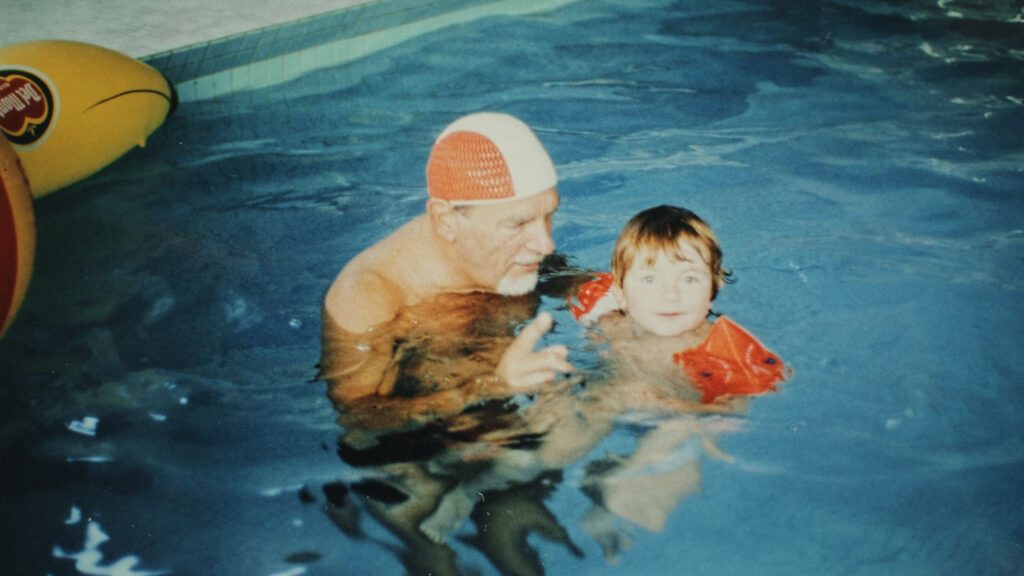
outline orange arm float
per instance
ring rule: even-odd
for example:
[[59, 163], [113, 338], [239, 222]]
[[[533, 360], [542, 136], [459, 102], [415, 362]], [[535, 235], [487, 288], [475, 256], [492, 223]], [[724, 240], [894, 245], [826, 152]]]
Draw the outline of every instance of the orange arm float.
[[614, 279], [610, 273], [598, 273], [596, 277], [580, 286], [575, 296], [569, 298], [568, 303], [574, 318], [581, 323], [590, 324], [594, 322], [604, 313], [617, 309], [617, 305], [610, 290]]
[[674, 362], [681, 365], [687, 376], [703, 394], [702, 402], [709, 403], [721, 396], [729, 394], [758, 394], [775, 390], [777, 383], [791, 375], [791, 370], [785, 366], [781, 359], [762, 345], [754, 336], [726, 317], [721, 315], [715, 323], [704, 342], [697, 347], [679, 352], [673, 355]]

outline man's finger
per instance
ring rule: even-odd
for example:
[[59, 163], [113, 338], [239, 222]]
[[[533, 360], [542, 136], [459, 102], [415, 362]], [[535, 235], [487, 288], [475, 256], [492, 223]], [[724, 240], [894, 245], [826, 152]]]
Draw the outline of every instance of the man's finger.
[[566, 358], [558, 356], [546, 355], [547, 359], [544, 363], [544, 368], [554, 372], [565, 373], [569, 373], [575, 371], [575, 367]]
[[566, 373], [575, 371], [575, 367], [568, 361], [569, 351], [567, 347], [563, 345], [555, 345], [542, 349], [539, 353], [544, 355], [547, 359], [546, 366], [549, 369], [558, 372]]
[[541, 353], [547, 354], [553, 357], [564, 359], [568, 358], [569, 352], [568, 348], [564, 345], [558, 344], [549, 346], [539, 351]]
[[553, 319], [549, 313], [543, 312], [525, 326], [510, 347], [522, 352], [528, 352], [533, 350], [537, 343], [553, 326]]
[[567, 360], [568, 351], [561, 346], [552, 346], [539, 351], [530, 353], [524, 356], [516, 364], [517, 372], [525, 374], [543, 371], [555, 373], [556, 372], [571, 372], [575, 370], [574, 366]]

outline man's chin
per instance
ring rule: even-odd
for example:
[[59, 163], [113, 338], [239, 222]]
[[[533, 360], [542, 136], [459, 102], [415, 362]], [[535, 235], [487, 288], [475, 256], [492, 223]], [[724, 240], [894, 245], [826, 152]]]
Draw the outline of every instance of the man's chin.
[[507, 296], [519, 296], [527, 294], [533, 291], [536, 287], [538, 280], [538, 274], [534, 272], [528, 274], [512, 276], [505, 276], [499, 282], [496, 288], [496, 293]]

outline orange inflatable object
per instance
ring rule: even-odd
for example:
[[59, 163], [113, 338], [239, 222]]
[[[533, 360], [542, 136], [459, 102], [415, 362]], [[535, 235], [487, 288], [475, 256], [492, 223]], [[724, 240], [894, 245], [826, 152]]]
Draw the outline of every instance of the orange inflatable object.
[[600, 315], [617, 307], [610, 292], [614, 277], [609, 273], [599, 273], [596, 277], [580, 286], [575, 297], [570, 297], [568, 303], [574, 318], [578, 321], [588, 323], [597, 319]]
[[778, 356], [767, 349], [751, 334], [725, 316], [720, 316], [714, 324], [708, 336], [701, 345], [672, 355], [674, 362], [681, 365], [685, 373], [699, 390], [703, 393], [702, 402], [709, 403], [721, 396], [729, 394], [758, 394], [775, 390], [776, 383], [788, 377], [791, 373]]
[[0, 136], [0, 337], [4, 334], [18, 310], [27, 290], [33, 267], [35, 248], [35, 225], [31, 193], [14, 150], [4, 137]]

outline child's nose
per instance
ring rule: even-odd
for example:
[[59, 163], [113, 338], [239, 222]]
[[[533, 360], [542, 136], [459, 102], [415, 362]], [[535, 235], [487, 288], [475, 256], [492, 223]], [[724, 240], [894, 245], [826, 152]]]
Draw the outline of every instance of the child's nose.
[[681, 298], [685, 289], [682, 282], [678, 281], [679, 282], [670, 282], [665, 284], [662, 296], [668, 300], [677, 300]]

